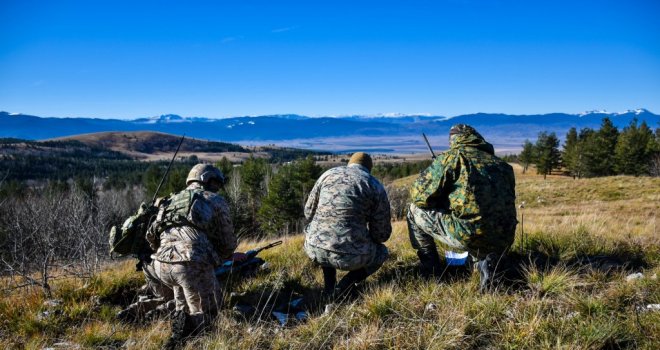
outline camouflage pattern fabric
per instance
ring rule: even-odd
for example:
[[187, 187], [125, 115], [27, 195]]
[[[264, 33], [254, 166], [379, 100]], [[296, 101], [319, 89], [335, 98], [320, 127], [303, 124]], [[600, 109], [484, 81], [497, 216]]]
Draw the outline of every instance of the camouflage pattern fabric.
[[331, 267], [345, 271], [352, 271], [365, 268], [368, 274], [372, 274], [380, 268], [386, 260], [388, 256], [388, 251], [384, 244], [378, 244], [372, 254], [366, 254], [360, 255], [341, 253], [337, 253], [323, 249], [311, 246], [305, 243], [303, 248], [307, 254], [317, 265], [325, 267]]
[[157, 278], [173, 290], [176, 310], [181, 310], [191, 315], [200, 314], [207, 314], [211, 315], [215, 314], [222, 304], [222, 296], [220, 282], [215, 278], [213, 266], [208, 264], [194, 261], [181, 262], [177, 263], [165, 263], [158, 261], [154, 261], [154, 270]]
[[137, 319], [143, 319], [150, 312], [154, 311], [164, 315], [175, 310], [174, 295], [172, 288], [166, 285], [158, 278], [154, 269], [154, 262], [152, 259], [151, 263], [142, 265], [142, 270], [145, 276], [145, 280], [146, 284], [141, 287], [139, 292], [139, 296], [137, 301], [127, 306], [122, 312], [129, 313]]
[[447, 232], [445, 232], [441, 223], [442, 217], [447, 214], [446, 212], [421, 209], [412, 204], [408, 206], [407, 220], [409, 236], [413, 248], [417, 250], [421, 249], [427, 251], [436, 248], [434, 239], [439, 241], [448, 247], [464, 251], [468, 250], [463, 241], [454, 237]]
[[[210, 264], [215, 266], [220, 264], [223, 258], [229, 258], [237, 246], [237, 241], [233, 231], [230, 215], [229, 208], [226, 202], [220, 195], [204, 190], [199, 183], [194, 182], [187, 187], [186, 191], [195, 190], [196, 194], [185, 219], [189, 225], [171, 227], [158, 234], [160, 238], [158, 250], [152, 255], [153, 259], [163, 262], [197, 262]], [[157, 231], [161, 224], [158, 220], [149, 228]]]
[[[155, 278], [172, 289], [177, 311], [182, 310], [191, 315], [212, 315], [221, 305], [222, 297], [219, 284], [214, 273], [214, 267], [222, 262], [221, 258], [229, 258], [237, 246], [228, 206], [224, 199], [216, 193], [204, 190], [201, 184], [193, 182], [183, 191], [194, 191], [194, 196], [178, 196], [182, 198], [191, 198], [192, 202], [186, 205], [190, 208], [185, 218], [185, 225], [170, 227], [159, 233], [160, 240], [158, 250], [152, 255]], [[163, 226], [158, 217], [149, 229], [153, 231]], [[194, 319], [204, 319], [201, 316]]]
[[515, 194], [515, 180], [512, 167], [494, 155], [494, 149], [476, 130], [467, 125], [460, 124], [453, 127], [450, 139], [450, 149], [439, 155], [431, 165], [423, 171], [413, 185], [411, 191], [411, 197], [414, 205], [421, 210], [429, 211], [427, 219], [414, 212], [409, 227], [418, 228], [426, 233], [443, 232], [441, 236], [450, 238], [455, 243], [459, 243], [472, 253], [483, 257], [490, 252], [504, 252], [514, 241], [516, 223]]
[[381, 244], [389, 239], [391, 232], [389, 200], [382, 184], [368, 172], [367, 168], [358, 164], [351, 164], [347, 166], [337, 167], [326, 171], [316, 182], [307, 200], [305, 208], [305, 216], [310, 221], [305, 230], [305, 242], [306, 246], [340, 254], [374, 256], [381, 248]]

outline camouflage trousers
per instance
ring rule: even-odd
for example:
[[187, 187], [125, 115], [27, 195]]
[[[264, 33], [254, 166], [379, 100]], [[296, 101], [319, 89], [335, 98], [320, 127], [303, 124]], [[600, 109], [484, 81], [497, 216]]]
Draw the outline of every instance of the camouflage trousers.
[[370, 254], [364, 254], [360, 255], [352, 254], [344, 254], [330, 251], [310, 245], [305, 241], [304, 249], [308, 256], [317, 264], [324, 267], [332, 267], [339, 270], [348, 271], [358, 270], [364, 267], [368, 274], [372, 274], [380, 268], [386, 260], [389, 254], [386, 246], [382, 244], [377, 244]]
[[193, 261], [189, 262], [185, 262], [167, 263], [154, 260], [153, 264], [156, 278], [172, 289], [174, 297], [176, 311], [181, 310], [191, 315], [200, 314], [215, 315], [222, 304], [222, 296], [220, 282], [216, 279], [212, 265]]
[[409, 236], [413, 249], [425, 251], [436, 250], [435, 239], [447, 246], [454, 249], [464, 251], [469, 251], [468, 247], [462, 242], [443, 230], [443, 227], [440, 221], [443, 215], [449, 215], [440, 211], [423, 209], [416, 206], [415, 204], [411, 203], [408, 208], [407, 221]]
[[143, 264], [142, 268], [145, 278], [145, 284], [140, 288], [138, 300], [127, 307], [124, 311], [128, 312], [138, 319], [144, 318], [146, 314], [153, 311], [164, 314], [174, 311], [175, 307], [173, 290], [157, 278], [154, 268], [154, 259], [148, 264]]

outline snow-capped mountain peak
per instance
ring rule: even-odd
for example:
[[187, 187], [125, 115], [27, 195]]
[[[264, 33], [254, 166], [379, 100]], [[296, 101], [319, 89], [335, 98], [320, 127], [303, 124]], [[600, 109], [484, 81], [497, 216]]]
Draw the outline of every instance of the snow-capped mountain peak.
[[649, 111], [643, 108], [637, 108], [639, 109], [631, 110], [625, 110], [627, 111], [620, 113], [616, 113], [619, 114], [632, 114], [639, 115], [644, 113], [648, 113]]
[[595, 110], [587, 111], [577, 114], [580, 116], [584, 116], [594, 114], [608, 114], [607, 110], [603, 109], [601, 110]]

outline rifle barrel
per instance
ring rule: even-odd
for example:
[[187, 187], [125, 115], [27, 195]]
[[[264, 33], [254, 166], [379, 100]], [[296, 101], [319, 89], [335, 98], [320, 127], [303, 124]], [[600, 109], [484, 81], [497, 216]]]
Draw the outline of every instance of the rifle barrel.
[[436, 157], [436, 156], [425, 134], [426, 133], [422, 133], [423, 137], [428, 148], [432, 156], [432, 159], [435, 159]]

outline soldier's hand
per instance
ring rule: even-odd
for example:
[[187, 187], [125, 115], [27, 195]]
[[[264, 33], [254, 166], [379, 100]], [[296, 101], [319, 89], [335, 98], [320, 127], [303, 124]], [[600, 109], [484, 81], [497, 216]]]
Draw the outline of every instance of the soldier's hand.
[[232, 255], [231, 260], [234, 262], [242, 262], [246, 260], [247, 260], [247, 256], [245, 253], [237, 252], [236, 252]]

